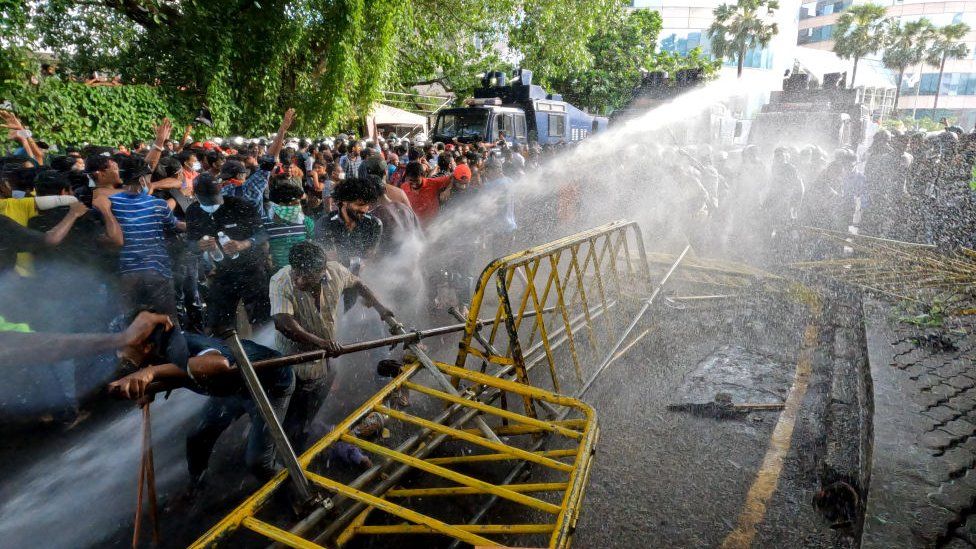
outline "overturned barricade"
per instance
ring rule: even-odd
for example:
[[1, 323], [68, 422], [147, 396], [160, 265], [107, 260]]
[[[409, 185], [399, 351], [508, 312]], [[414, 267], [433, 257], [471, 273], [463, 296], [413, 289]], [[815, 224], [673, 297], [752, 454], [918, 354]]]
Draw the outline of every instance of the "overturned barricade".
[[[635, 329], [666, 281], [689, 251], [686, 247], [655, 287], [638, 226], [621, 220], [492, 261], [482, 273], [467, 312], [451, 311], [463, 324], [412, 333], [393, 322], [392, 337], [367, 344], [347, 346], [347, 351], [400, 343], [406, 346], [405, 364], [393, 379], [297, 459], [286, 443], [277, 445], [280, 458], [288, 466], [207, 532], [193, 546], [260, 546], [271, 541], [292, 547], [344, 546], [362, 536], [394, 536], [439, 535], [445, 544], [569, 547], [580, 510], [598, 435], [596, 412], [580, 398], [601, 372], [649, 332]], [[329, 449], [338, 444], [351, 445], [374, 456], [376, 464], [360, 474], [328, 467]], [[458, 355], [454, 365], [432, 360], [420, 342], [421, 338], [461, 331]], [[360, 421], [375, 412], [386, 418], [390, 437], [370, 440], [361, 435]], [[406, 407], [396, 396], [407, 389], [420, 401]], [[317, 352], [275, 360], [292, 363], [319, 358]], [[252, 367], [242, 355], [242, 368]]]

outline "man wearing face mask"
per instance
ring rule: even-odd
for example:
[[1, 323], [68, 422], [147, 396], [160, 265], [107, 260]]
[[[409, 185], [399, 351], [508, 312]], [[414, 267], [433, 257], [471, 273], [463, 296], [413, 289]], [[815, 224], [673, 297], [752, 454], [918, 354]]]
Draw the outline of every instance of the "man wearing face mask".
[[220, 181], [207, 174], [203, 174], [197, 179], [196, 192], [198, 202], [190, 206], [186, 213], [188, 242], [192, 249], [210, 253], [211, 259], [218, 246], [220, 232], [230, 239], [222, 245], [223, 259], [214, 262], [214, 275], [211, 281], [208, 301], [209, 319], [208, 324], [215, 335], [235, 326], [237, 306], [242, 300], [252, 325], [270, 320], [270, 305], [267, 292], [268, 276], [266, 270], [265, 245], [267, 241], [267, 235], [263, 227], [262, 218], [255, 206], [243, 198], [222, 195]]
[[185, 231], [185, 223], [178, 222], [165, 202], [148, 194], [149, 176], [153, 171], [142, 158], [132, 157], [124, 160], [117, 173], [123, 184], [122, 191], [110, 196], [111, 210], [122, 229], [123, 243], [119, 258], [120, 286], [129, 311], [149, 310], [174, 317], [177, 313], [172, 275], [171, 261], [165, 245], [165, 231]]

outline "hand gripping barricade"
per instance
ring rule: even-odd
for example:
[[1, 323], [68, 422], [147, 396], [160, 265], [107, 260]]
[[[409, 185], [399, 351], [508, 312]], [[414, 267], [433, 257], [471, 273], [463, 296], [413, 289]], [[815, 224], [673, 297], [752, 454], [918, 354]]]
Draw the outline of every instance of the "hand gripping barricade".
[[[362, 536], [385, 536], [394, 545], [398, 536], [438, 535], [442, 545], [569, 547], [578, 518], [598, 435], [595, 411], [578, 398], [602, 370], [648, 332], [630, 339], [629, 334], [660, 288], [653, 286], [638, 226], [621, 220], [490, 262], [481, 276], [467, 315], [452, 311], [464, 324], [408, 334], [394, 324], [394, 336], [380, 342], [401, 341], [409, 353], [403, 371], [326, 435], [196, 541], [193, 547], [266, 545], [269, 541], [291, 547], [341, 547]], [[350, 471], [326, 468], [329, 448], [335, 444], [353, 445], [373, 455], [375, 465], [354, 478]], [[419, 338], [464, 329], [455, 365], [432, 361], [418, 342]], [[391, 438], [369, 441], [357, 435], [356, 424], [374, 411], [387, 417]], [[295, 502], [295, 495], [312, 502], [297, 523], [285, 502]], [[391, 396], [405, 388], [417, 397], [408, 409], [395, 404]], [[310, 484], [315, 496], [306, 499], [301, 487]], [[479, 318], [481, 312], [494, 310], [493, 318]], [[635, 311], [640, 312], [628, 326], [624, 323]], [[290, 363], [315, 357], [295, 356]], [[290, 474], [304, 477], [293, 485]], [[366, 344], [346, 347], [360, 351]]]

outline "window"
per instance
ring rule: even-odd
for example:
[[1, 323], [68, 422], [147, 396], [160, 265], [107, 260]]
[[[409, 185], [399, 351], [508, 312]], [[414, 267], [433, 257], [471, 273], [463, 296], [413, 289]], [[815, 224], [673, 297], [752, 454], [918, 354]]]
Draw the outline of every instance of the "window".
[[561, 114], [548, 114], [548, 137], [565, 137], [565, 115]]
[[506, 137], [510, 138], [515, 135], [515, 130], [514, 115], [510, 113], [505, 113], [503, 114], [499, 114], [497, 118], [498, 132], [504, 132]]
[[515, 115], [515, 136], [518, 138], [526, 138], [526, 125], [525, 116], [521, 114]]

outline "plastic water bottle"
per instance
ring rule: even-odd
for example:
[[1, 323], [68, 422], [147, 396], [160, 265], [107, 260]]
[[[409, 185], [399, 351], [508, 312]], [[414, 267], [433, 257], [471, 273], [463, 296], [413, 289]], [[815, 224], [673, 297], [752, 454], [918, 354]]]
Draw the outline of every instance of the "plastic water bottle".
[[[218, 232], [218, 236], [219, 246], [222, 249], [224, 245], [232, 240], [225, 233], [221, 231], [222, 232]], [[239, 253], [236, 253], [229, 258], [231, 259], [236, 259], [239, 257]]]
[[[214, 250], [210, 251], [204, 252], [204, 255], [209, 257], [213, 262], [219, 262], [224, 259], [224, 255], [222, 250], [220, 246], [217, 246]], [[211, 240], [209, 236], [206, 235], [201, 238], [205, 241]]]

